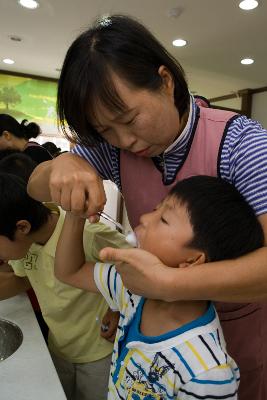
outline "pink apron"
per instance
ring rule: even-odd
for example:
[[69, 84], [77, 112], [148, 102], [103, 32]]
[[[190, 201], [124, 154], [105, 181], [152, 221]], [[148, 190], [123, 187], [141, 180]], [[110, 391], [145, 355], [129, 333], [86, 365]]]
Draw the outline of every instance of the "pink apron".
[[[218, 161], [226, 127], [230, 119], [236, 116], [231, 112], [200, 107], [200, 114], [189, 152], [183, 164], [177, 173], [175, 180], [170, 186], [163, 185], [161, 174], [150, 159], [138, 157], [126, 151], [121, 151], [120, 162], [120, 169], [122, 190], [130, 223], [132, 227], [136, 226], [142, 214], [152, 210], [167, 194], [176, 181], [195, 175], [201, 175], [218, 176]], [[266, 369], [267, 349], [267, 305], [255, 303], [251, 304], [223, 303], [215, 303], [219, 315], [227, 345], [227, 351], [235, 360], [239, 366], [241, 374], [241, 382], [238, 395], [240, 400], [267, 400], [267, 373]]]

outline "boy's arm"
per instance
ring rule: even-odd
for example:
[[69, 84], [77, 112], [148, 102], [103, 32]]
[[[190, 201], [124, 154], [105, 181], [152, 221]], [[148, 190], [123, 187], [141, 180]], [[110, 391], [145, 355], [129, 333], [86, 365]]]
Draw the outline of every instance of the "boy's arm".
[[85, 219], [74, 216], [69, 212], [67, 212], [59, 240], [57, 244], [55, 266], [55, 275], [57, 278], [65, 283], [78, 288], [92, 292], [98, 293], [99, 291], [95, 283], [94, 276], [94, 263], [85, 262], [85, 257], [83, 245], [83, 234]]
[[28, 279], [16, 276], [11, 267], [7, 263], [3, 263], [5, 264], [0, 265], [0, 300], [4, 300], [17, 295], [18, 294], [26, 291], [31, 288], [31, 286]]

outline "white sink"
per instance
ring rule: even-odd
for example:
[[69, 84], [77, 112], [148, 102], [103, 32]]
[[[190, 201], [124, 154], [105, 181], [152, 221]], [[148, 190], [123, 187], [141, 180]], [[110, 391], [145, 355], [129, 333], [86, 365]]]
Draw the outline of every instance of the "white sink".
[[21, 330], [17, 325], [10, 321], [3, 319], [0, 318], [0, 361], [2, 361], [6, 359], [12, 355], [21, 345], [23, 340], [23, 335]]

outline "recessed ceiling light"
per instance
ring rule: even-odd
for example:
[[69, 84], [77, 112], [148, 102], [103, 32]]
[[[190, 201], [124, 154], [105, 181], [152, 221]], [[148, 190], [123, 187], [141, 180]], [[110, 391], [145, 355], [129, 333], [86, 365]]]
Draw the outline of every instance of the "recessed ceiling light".
[[250, 58], [245, 58], [241, 60], [241, 64], [245, 65], [249, 65], [254, 63], [254, 60]]
[[17, 42], [21, 42], [22, 40], [22, 38], [18, 36], [14, 35], [11, 35], [9, 36], [10, 40]]
[[39, 3], [37, 1], [33, 0], [19, 0], [18, 3], [22, 6], [29, 9], [35, 9], [39, 7]]
[[239, 7], [244, 10], [250, 10], [255, 9], [258, 5], [258, 1], [254, 0], [244, 0], [239, 3]]
[[3, 62], [7, 64], [13, 64], [16, 62], [14, 60], [10, 59], [6, 58], [8, 59], [3, 59]]
[[187, 41], [183, 39], [177, 39], [172, 42], [173, 46], [180, 47], [182, 47], [186, 45], [187, 43]]

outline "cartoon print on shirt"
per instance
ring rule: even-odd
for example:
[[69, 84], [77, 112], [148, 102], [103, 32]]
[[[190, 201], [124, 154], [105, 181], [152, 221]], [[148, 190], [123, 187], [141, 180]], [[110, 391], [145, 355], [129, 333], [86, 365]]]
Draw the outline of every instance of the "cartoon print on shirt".
[[141, 365], [138, 365], [138, 369], [133, 373], [131, 377], [127, 376], [127, 380], [128, 392], [127, 400], [164, 400], [165, 397], [163, 397], [165, 392], [160, 386], [159, 382], [162, 377], [170, 370], [170, 366], [166, 365], [160, 365], [160, 357], [157, 352], [150, 367], [148, 374], [146, 374]]
[[25, 270], [30, 270], [37, 269], [36, 263], [37, 263], [38, 256], [39, 255], [28, 252], [24, 259], [23, 263], [24, 265]]

